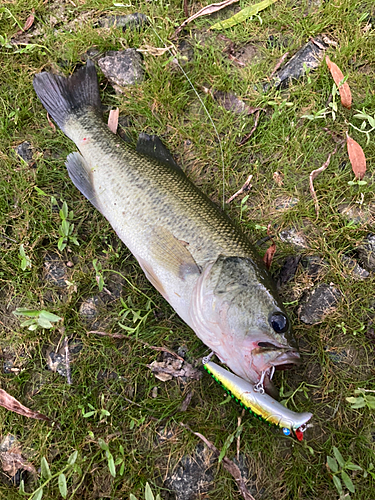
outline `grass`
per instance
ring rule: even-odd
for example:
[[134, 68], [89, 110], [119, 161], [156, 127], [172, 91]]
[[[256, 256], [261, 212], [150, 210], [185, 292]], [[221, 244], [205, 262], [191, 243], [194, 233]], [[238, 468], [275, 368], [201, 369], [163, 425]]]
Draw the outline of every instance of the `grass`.
[[[181, 2], [134, 2], [132, 7], [117, 7], [108, 0], [59, 3], [23, 0], [0, 7], [0, 34], [10, 40], [35, 8], [35, 28], [39, 34], [17, 47], [0, 47], [0, 241], [2, 256], [0, 264], [0, 342], [4, 360], [13, 359], [16, 371], [0, 374], [1, 386], [24, 404], [57, 420], [53, 426], [0, 409], [0, 436], [16, 435], [24, 456], [38, 468], [44, 456], [54, 476], [64, 469], [72, 452], [79, 452], [74, 467], [66, 470], [68, 498], [142, 498], [147, 480], [165, 498], [171, 498], [162, 483], [180, 458], [196, 449], [198, 439], [179, 426], [183, 421], [222, 448], [228, 436], [235, 432], [240, 409], [232, 403], [224, 404], [222, 391], [206, 374], [201, 381], [157, 381], [146, 366], [160, 355], [145, 345], [162, 346], [175, 350], [184, 345], [191, 362], [206, 353], [206, 348], [153, 289], [126, 248], [117, 239], [107, 222], [72, 186], [63, 163], [75, 146], [59, 131], [53, 132], [32, 89], [32, 76], [44, 68], [71, 73], [91, 46], [100, 51], [154, 47], [168, 44], [174, 30], [184, 19]], [[290, 408], [314, 413], [313, 425], [302, 444], [290, 441], [248, 415], [244, 416], [240, 452], [247, 458], [250, 474], [258, 487], [257, 499], [334, 499], [340, 497], [325, 463], [336, 446], [343, 456], [366, 471], [375, 460], [373, 409], [367, 407], [355, 409], [345, 400], [359, 388], [374, 390], [374, 343], [369, 333], [375, 313], [374, 276], [360, 282], [347, 277], [339, 255], [350, 254], [374, 227], [374, 223], [352, 224], [338, 212], [340, 204], [374, 204], [374, 141], [347, 125], [350, 121], [359, 128], [362, 121], [353, 117], [355, 108], [375, 113], [374, 74], [374, 7], [371, 1], [342, 0], [315, 5], [281, 0], [255, 18], [224, 32], [237, 48], [251, 42], [260, 54], [256, 63], [238, 68], [222, 51], [229, 43], [206, 29], [214, 22], [209, 17], [196, 20], [181, 34], [194, 50], [194, 59], [183, 66], [213, 120], [223, 149], [225, 198], [238, 190], [252, 172], [253, 186], [240, 224], [254, 242], [265, 236], [268, 223], [280, 229], [295, 225], [308, 228], [309, 248], [302, 253], [321, 256], [328, 265], [324, 281], [334, 283], [344, 295], [338, 308], [317, 325], [307, 326], [298, 320], [298, 303], [287, 306], [305, 360], [301, 370], [276, 374], [277, 386], [295, 393]], [[186, 78], [169, 61], [170, 55], [153, 56], [145, 52], [146, 79], [140, 86], [127, 88], [124, 94], [117, 97], [100, 74], [103, 105], [120, 108], [120, 114], [132, 117], [128, 133], [134, 140], [142, 130], [161, 136], [190, 177], [213, 199], [221, 204], [223, 180], [222, 162], [217, 135]], [[272, 89], [264, 95], [258, 83], [265, 80], [285, 51], [295, 53], [310, 37], [322, 33], [339, 44], [326, 51], [348, 77], [354, 100], [353, 110], [338, 109], [337, 117], [311, 121], [300, 117], [324, 109], [333, 85], [325, 64], [284, 91]], [[117, 323], [134, 326], [119, 299], [101, 306], [96, 326], [86, 324], [79, 314], [80, 303], [99, 292], [92, 260], [100, 262], [105, 286], [109, 288], [117, 272], [123, 274], [121, 297], [130, 309], [144, 314], [150, 299], [152, 312], [129, 339], [118, 340], [87, 333], [93, 329], [126, 334]], [[321, 212], [317, 220], [308, 185], [309, 173], [323, 164], [336, 145], [323, 127], [342, 136], [346, 130], [362, 145], [369, 165], [365, 186], [348, 186], [353, 177], [345, 149], [340, 147], [329, 168], [314, 181]], [[267, 108], [256, 131], [245, 147], [237, 143], [254, 126], [252, 117], [238, 116], [221, 108], [203, 88], [235, 93], [249, 105]], [[46, 348], [57, 345], [65, 335], [80, 342], [82, 348], [72, 364], [72, 386], [63, 377], [46, 369]], [[148, 15], [152, 24], [140, 31], [98, 28], [93, 25], [101, 14], [138, 12]], [[28, 330], [10, 313], [17, 307], [47, 311], [64, 318], [64, 328]], [[238, 488], [224, 469], [214, 466], [215, 479], [209, 499], [239, 499]], [[52, 253], [74, 266], [66, 269], [69, 287], [59, 288], [46, 279], [45, 258]], [[80, 243], [58, 251], [60, 216], [63, 201], [73, 213], [74, 235]], [[375, 484], [371, 474], [345, 469], [357, 489], [352, 498], [373, 500]], [[298, 295], [313, 284], [301, 271], [285, 288], [283, 296]], [[33, 145], [34, 163], [29, 166], [18, 158], [13, 148], [27, 139]], [[99, 439], [107, 443], [114, 462], [124, 456], [124, 474], [111, 475], [108, 456]], [[297, 252], [289, 244], [279, 242], [273, 270], [275, 274], [286, 256]], [[287, 211], [276, 210], [274, 201], [281, 197], [297, 197], [298, 203]], [[59, 499], [57, 478], [45, 485], [42, 498]], [[16, 488], [0, 485], [0, 497], [12, 500], [22, 497]], [[228, 207], [229, 214], [239, 221], [242, 206], [239, 199]], [[179, 409], [190, 390], [193, 398], [185, 413]], [[285, 174], [282, 187], [272, 180], [275, 170]], [[22, 269], [20, 246], [32, 264]], [[274, 46], [267, 42], [271, 35], [285, 43]], [[234, 441], [227, 453], [230, 458], [236, 454]], [[190, 12], [196, 12], [202, 4], [189, 4]], [[230, 15], [231, 9], [214, 16], [219, 19]], [[51, 196], [57, 200], [58, 208], [51, 205]], [[151, 396], [155, 385], [158, 389], [156, 399]]]

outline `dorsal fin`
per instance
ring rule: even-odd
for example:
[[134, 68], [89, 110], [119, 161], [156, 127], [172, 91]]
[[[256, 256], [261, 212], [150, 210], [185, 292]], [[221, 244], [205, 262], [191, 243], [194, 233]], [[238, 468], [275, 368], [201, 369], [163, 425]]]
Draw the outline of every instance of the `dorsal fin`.
[[136, 148], [137, 152], [146, 156], [150, 158], [158, 161], [163, 164], [167, 165], [180, 172], [183, 172], [180, 166], [176, 162], [170, 152], [158, 136], [154, 135], [150, 135], [142, 132], [139, 135]]

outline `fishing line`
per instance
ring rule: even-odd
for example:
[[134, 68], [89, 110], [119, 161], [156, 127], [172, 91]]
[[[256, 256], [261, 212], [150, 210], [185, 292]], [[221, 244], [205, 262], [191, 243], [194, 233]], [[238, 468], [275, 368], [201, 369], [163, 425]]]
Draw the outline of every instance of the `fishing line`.
[[150, 26], [156, 36], [163, 45], [166, 50], [170, 55], [170, 56], [175, 58], [175, 62], [181, 71], [191, 87], [203, 108], [214, 130], [219, 144], [221, 160], [222, 168], [222, 208], [225, 209], [225, 168], [223, 151], [220, 137], [216, 127], [204, 103], [193, 84], [189, 77], [183, 68], [179, 63], [177, 59], [169, 47], [159, 35], [152, 25], [150, 19], [148, 18], [150, 22]]

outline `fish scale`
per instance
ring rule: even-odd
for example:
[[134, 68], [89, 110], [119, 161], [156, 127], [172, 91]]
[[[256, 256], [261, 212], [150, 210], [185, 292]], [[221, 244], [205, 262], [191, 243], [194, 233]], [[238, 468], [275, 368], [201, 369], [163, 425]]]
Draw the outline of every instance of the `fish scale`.
[[108, 220], [120, 238], [135, 256], [149, 280], [205, 344], [240, 377], [255, 383], [267, 378], [266, 374], [274, 367], [298, 362], [299, 354], [295, 348], [290, 324], [269, 272], [244, 233], [206, 196], [191, 182], [180, 168], [136, 151], [109, 130], [103, 121], [95, 65], [89, 60], [86, 66], [67, 78], [45, 72], [34, 76], [34, 87], [39, 99], [64, 133], [75, 143], [79, 151], [68, 156], [66, 164], [69, 175], [75, 185]]

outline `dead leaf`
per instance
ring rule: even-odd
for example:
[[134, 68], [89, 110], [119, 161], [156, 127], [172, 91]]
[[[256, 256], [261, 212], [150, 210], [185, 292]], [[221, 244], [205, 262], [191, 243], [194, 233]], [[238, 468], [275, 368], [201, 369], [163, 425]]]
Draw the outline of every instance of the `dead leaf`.
[[183, 22], [177, 29], [172, 37], [176, 37], [182, 30], [185, 26], [194, 20], [200, 17], [205, 15], [209, 15], [218, 11], [230, 5], [239, 1], [240, 0], [226, 0], [219, 3], [215, 3], [207, 6], [203, 8]]
[[276, 252], [276, 244], [272, 238], [270, 234], [271, 224], [269, 224], [267, 228], [267, 234], [270, 238], [272, 242], [271, 246], [268, 248], [263, 258], [263, 261], [267, 269], [269, 270], [271, 266], [275, 252]]
[[344, 75], [338, 66], [330, 60], [328, 56], [326, 56], [326, 62], [335, 83], [339, 90], [342, 105], [348, 109], [351, 109], [352, 99], [350, 88], [347, 82], [341, 83], [344, 79]]
[[166, 52], [171, 51], [174, 49], [174, 45], [171, 45], [167, 47], [154, 47], [147, 44], [143, 46], [146, 48], [143, 48], [137, 49], [137, 52], [146, 53], [156, 57], [161, 56], [166, 53]]
[[22, 469], [26, 470], [32, 474], [37, 474], [35, 467], [22, 456], [21, 451], [18, 446], [13, 446], [8, 450], [0, 453], [1, 466], [4, 472], [5, 472], [11, 477], [15, 476], [18, 470]]
[[33, 24], [35, 19], [34, 12], [35, 14], [35, 10], [34, 7], [32, 10], [32, 14], [28, 17], [23, 28], [17, 31], [13, 37], [13, 38], [23, 33], [29, 29]]
[[255, 113], [260, 110], [264, 110], [263, 108], [255, 107], [248, 106], [245, 102], [240, 99], [233, 93], [228, 93], [220, 91], [213, 92], [214, 99], [224, 108], [228, 111], [231, 111], [236, 114], [243, 114], [250, 115]]
[[310, 190], [312, 197], [314, 201], [316, 214], [316, 215], [318, 219], [319, 213], [319, 206], [317, 197], [313, 184], [314, 179], [329, 166], [330, 160], [332, 155], [336, 153], [338, 146], [339, 145], [336, 145], [335, 150], [331, 153], [329, 155], [326, 161], [320, 168], [313, 171], [310, 174], [309, 183], [310, 181]]
[[280, 171], [275, 171], [273, 174], [273, 179], [276, 184], [280, 187], [283, 186], [283, 180], [284, 176], [283, 173], [279, 172]]
[[4, 390], [0, 388], [0, 406], [2, 406], [6, 409], [24, 416], [31, 418], [47, 421], [51, 421], [51, 419], [44, 415], [38, 412], [33, 411], [19, 403], [15, 398], [10, 395]]
[[108, 122], [108, 126], [112, 133], [116, 134], [118, 126], [119, 110], [119, 108], [114, 109], [116, 110], [110, 110], [109, 115]]
[[182, 377], [186, 377], [198, 380], [202, 377], [202, 372], [196, 369], [190, 364], [185, 361], [181, 361], [180, 359], [174, 359], [168, 358], [164, 361], [159, 362], [155, 361], [148, 365], [147, 366], [158, 379], [163, 381], [170, 380], [174, 377], [177, 378]]
[[[235, 481], [244, 500], [256, 500], [250, 493], [247, 488], [244, 480], [241, 474], [239, 467], [231, 460], [224, 456], [222, 460], [223, 467], [231, 474]], [[188, 430], [195, 435], [201, 439], [214, 454], [218, 457], [220, 454], [219, 450], [204, 436], [198, 432], [194, 432], [187, 424], [181, 423], [180, 425]]]
[[362, 147], [346, 133], [347, 141], [347, 148], [349, 157], [352, 167], [356, 179], [362, 180], [365, 174], [366, 170], [366, 159]]

